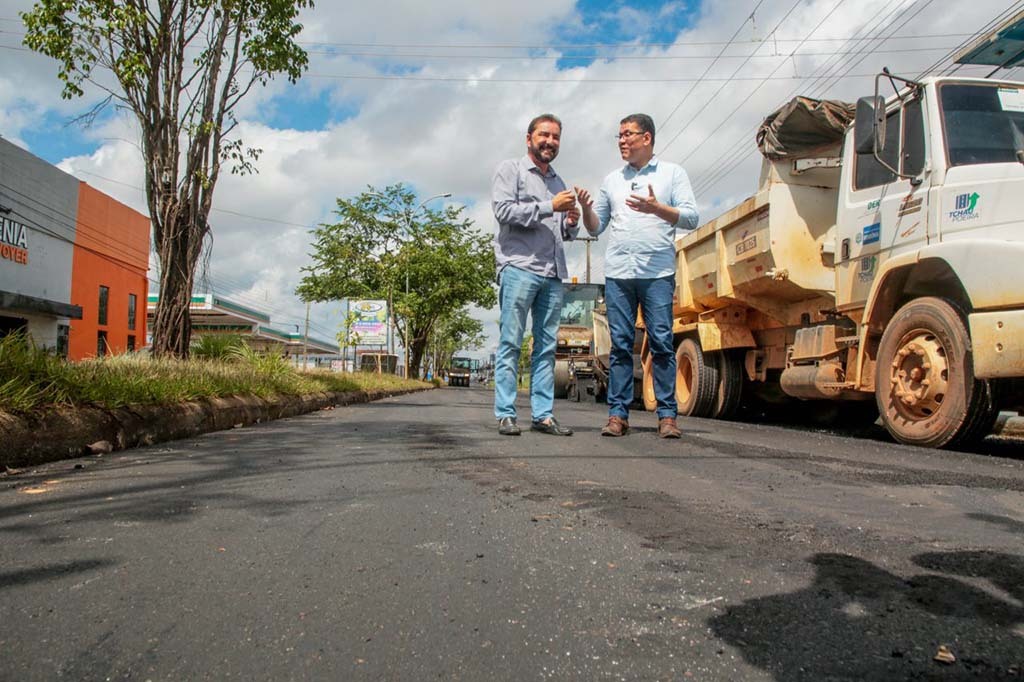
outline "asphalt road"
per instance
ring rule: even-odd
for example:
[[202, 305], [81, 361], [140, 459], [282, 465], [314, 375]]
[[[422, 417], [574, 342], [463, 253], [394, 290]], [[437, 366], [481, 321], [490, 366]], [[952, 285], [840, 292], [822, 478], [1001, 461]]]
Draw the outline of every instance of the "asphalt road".
[[[936, 452], [893, 445], [878, 431], [856, 438], [808, 428], [681, 419], [682, 441], [657, 440], [653, 415], [633, 415], [634, 434], [622, 439], [600, 438], [604, 407], [559, 403], [557, 417], [578, 432], [570, 439], [527, 432], [519, 438], [497, 436], [487, 390], [448, 388], [96, 458], [62, 462], [0, 479], [0, 679], [605, 680], [872, 680], [1019, 679], [1024, 677], [1024, 447], [1018, 442], [990, 440], [976, 453]], [[935, 662], [940, 645], [948, 648], [956, 662]]]

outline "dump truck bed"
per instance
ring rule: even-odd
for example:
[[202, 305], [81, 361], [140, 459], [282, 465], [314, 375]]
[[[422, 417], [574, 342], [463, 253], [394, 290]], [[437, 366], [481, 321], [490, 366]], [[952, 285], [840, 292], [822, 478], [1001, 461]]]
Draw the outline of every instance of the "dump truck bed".
[[794, 324], [803, 308], [792, 303], [834, 298], [833, 251], [839, 167], [819, 167], [794, 173], [794, 161], [788, 160], [772, 161], [765, 159], [760, 191], [694, 231], [676, 240], [677, 261], [675, 313], [677, 318], [696, 318], [699, 314], [737, 304], [760, 311], [782, 324]]

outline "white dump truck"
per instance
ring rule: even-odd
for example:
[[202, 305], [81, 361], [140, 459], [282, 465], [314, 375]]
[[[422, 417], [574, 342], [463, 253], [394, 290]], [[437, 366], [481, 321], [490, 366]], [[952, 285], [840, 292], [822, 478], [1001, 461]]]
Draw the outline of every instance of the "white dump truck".
[[[773, 394], [812, 409], [805, 401], [835, 401], [840, 416], [881, 421], [897, 441], [929, 447], [959, 446], [989, 434], [1000, 409], [1020, 411], [1024, 406], [1024, 142], [1024, 83], [949, 77], [912, 81], [883, 73], [876, 79], [875, 94], [852, 105], [798, 98], [768, 118], [759, 131], [758, 142], [764, 157], [758, 193], [678, 240], [674, 331], [678, 362], [677, 395], [682, 415], [727, 418], [744, 405]], [[643, 396], [649, 410], [654, 406], [649, 356], [643, 349]], [[894, 96], [879, 97], [879, 87], [892, 84]]]

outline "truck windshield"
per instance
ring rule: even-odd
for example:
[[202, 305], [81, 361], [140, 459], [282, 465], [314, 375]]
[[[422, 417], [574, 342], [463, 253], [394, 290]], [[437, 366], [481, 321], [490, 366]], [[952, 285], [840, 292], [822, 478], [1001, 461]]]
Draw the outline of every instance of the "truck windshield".
[[459, 369], [471, 369], [472, 358], [453, 358], [451, 364], [452, 368]]
[[601, 294], [599, 285], [584, 284], [565, 288], [563, 304], [559, 323], [560, 327], [569, 325], [591, 327], [593, 320], [593, 312], [596, 306], [596, 302]]
[[941, 100], [945, 140], [951, 166], [1018, 162], [1018, 151], [1024, 150], [1024, 88], [977, 84], [946, 84], [941, 87]]

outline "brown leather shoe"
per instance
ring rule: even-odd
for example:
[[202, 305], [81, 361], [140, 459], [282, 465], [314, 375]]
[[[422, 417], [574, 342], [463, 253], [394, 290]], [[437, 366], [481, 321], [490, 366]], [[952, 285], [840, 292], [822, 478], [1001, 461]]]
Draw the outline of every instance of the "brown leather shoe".
[[674, 439], [681, 438], [681, 432], [676, 423], [676, 418], [659, 418], [658, 431], [659, 438]]
[[601, 434], [603, 436], [616, 437], [625, 436], [629, 431], [629, 426], [628, 421], [616, 416], [610, 416], [607, 425], [602, 429]]

